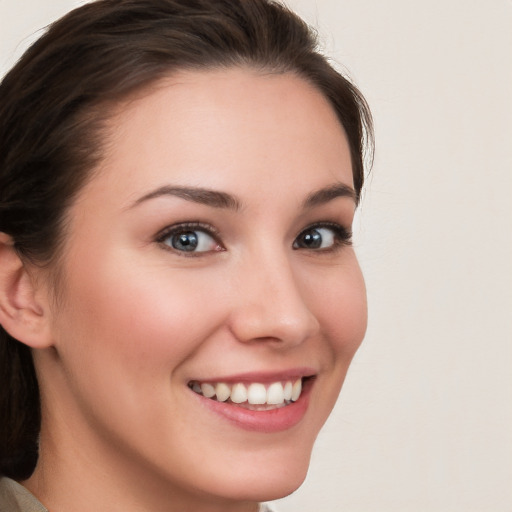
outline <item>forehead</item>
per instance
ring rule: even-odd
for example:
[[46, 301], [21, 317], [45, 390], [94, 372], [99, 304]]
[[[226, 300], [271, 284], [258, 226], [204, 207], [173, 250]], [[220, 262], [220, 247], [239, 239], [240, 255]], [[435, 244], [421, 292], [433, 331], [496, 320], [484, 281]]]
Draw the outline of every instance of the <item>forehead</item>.
[[138, 194], [152, 186], [171, 181], [178, 184], [226, 189], [253, 195], [259, 185], [267, 183], [276, 188], [304, 185], [303, 189], [320, 188], [330, 181], [342, 182], [352, 187], [352, 171], [349, 150], [344, 130], [328, 100], [311, 84], [294, 74], [266, 74], [250, 69], [233, 68], [228, 70], [184, 71], [161, 80], [132, 99], [121, 104], [109, 123], [107, 152], [100, 168], [100, 179], [114, 183], [120, 193]]

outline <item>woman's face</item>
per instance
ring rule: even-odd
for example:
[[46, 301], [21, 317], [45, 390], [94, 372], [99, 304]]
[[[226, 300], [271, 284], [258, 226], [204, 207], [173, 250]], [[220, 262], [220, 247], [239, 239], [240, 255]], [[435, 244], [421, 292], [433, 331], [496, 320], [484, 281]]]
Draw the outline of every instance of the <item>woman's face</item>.
[[108, 482], [123, 477], [147, 479], [157, 488], [179, 495], [255, 500], [278, 498], [296, 489], [305, 477], [314, 439], [333, 407], [352, 357], [362, 341], [366, 325], [366, 301], [363, 279], [349, 239], [355, 206], [350, 155], [345, 134], [327, 100], [309, 84], [291, 74], [259, 74], [248, 69], [178, 73], [120, 108], [109, 126], [110, 139], [104, 160], [94, 177], [81, 191], [69, 213], [59, 305], [51, 316], [52, 358], [39, 358], [45, 417], [42, 435], [51, 438], [64, 463], [72, 452], [75, 464], [84, 457]]

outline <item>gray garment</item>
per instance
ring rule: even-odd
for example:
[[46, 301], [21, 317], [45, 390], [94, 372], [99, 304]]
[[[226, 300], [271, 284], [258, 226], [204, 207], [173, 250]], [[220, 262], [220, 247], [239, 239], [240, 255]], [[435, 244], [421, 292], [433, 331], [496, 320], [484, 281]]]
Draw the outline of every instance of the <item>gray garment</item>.
[[49, 512], [27, 489], [13, 480], [5, 477], [0, 478], [0, 512]]
[[[0, 478], [0, 512], [49, 512], [27, 489], [13, 480], [5, 477]], [[272, 512], [270, 508], [265, 504], [261, 504], [259, 512]]]

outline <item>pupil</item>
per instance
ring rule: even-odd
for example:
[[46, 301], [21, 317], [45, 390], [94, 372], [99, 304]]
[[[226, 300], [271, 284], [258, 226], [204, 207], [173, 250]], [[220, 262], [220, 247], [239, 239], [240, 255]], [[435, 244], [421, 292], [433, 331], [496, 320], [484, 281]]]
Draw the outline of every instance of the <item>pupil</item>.
[[196, 233], [192, 232], [186, 232], [179, 235], [173, 239], [172, 244], [174, 248], [179, 250], [186, 251], [192, 251], [198, 247], [198, 241]]
[[304, 245], [310, 248], [317, 248], [321, 246], [322, 241], [322, 237], [320, 233], [316, 230], [314, 230], [304, 235], [304, 237], [303, 241]]

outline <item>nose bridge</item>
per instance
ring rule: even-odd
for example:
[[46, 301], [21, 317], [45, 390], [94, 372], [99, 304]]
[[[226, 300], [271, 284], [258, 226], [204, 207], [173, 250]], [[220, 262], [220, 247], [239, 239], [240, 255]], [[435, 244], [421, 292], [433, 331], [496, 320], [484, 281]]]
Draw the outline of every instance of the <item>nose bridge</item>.
[[236, 337], [241, 341], [272, 340], [288, 344], [297, 344], [314, 335], [319, 330], [319, 324], [313, 313], [308, 307], [296, 273], [292, 267], [289, 255], [284, 251], [264, 250], [253, 253], [242, 261], [240, 265], [239, 272], [237, 302], [234, 307], [231, 327]]

